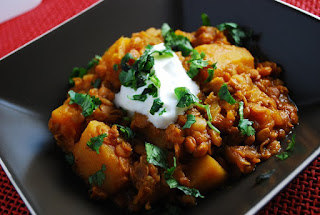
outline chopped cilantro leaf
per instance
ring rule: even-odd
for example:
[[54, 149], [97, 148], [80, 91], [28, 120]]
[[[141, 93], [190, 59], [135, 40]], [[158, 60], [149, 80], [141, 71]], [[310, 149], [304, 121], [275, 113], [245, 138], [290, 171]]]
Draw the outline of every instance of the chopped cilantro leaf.
[[293, 148], [295, 144], [295, 140], [296, 134], [294, 134], [293, 133], [292, 138], [286, 149], [286, 151], [280, 154], [276, 155], [277, 158], [281, 160], [284, 160], [291, 156], [293, 149]]
[[162, 108], [164, 104], [160, 99], [161, 98], [156, 98], [153, 102], [152, 106], [150, 110], [150, 113], [153, 115]]
[[194, 49], [192, 52], [191, 59], [187, 62], [190, 64], [190, 68], [188, 72], [187, 73], [190, 78], [194, 78], [199, 72], [199, 69], [201, 69], [207, 66], [208, 65], [208, 61], [202, 59], [206, 56], [205, 55], [203, 51], [200, 55], [198, 51]]
[[122, 59], [120, 65], [122, 69], [122, 70], [127, 71], [131, 68], [130, 67], [128, 64], [129, 60], [134, 59], [132, 55], [129, 53], [127, 53]]
[[216, 66], [217, 62], [213, 64], [212, 67], [213, 68], [210, 68], [207, 70], [208, 74], [208, 76], [206, 80], [205, 79], [205, 83], [207, 83], [211, 81], [214, 75], [214, 73], [217, 68]]
[[93, 87], [95, 88], [99, 88], [101, 84], [101, 82], [102, 82], [100, 78], [97, 78], [92, 84]]
[[72, 86], [74, 86], [74, 82], [73, 78], [75, 77], [79, 77], [81, 78], [88, 73], [89, 70], [94, 66], [98, 64], [101, 58], [101, 57], [97, 55], [91, 60], [90, 60], [86, 68], [78, 67], [74, 67], [69, 77], [69, 84]]
[[91, 186], [97, 186], [101, 187], [103, 184], [106, 177], [104, 172], [106, 171], [106, 165], [104, 164], [103, 163], [101, 169], [94, 174], [89, 177], [88, 180], [88, 181]]
[[187, 120], [183, 127], [182, 126], [183, 129], [188, 128], [190, 128], [192, 124], [194, 124], [196, 121], [195, 116], [191, 114], [188, 114], [187, 116]]
[[125, 138], [126, 139], [130, 139], [134, 138], [135, 135], [133, 131], [128, 127], [123, 126], [118, 124], [116, 124], [120, 131], [121, 132], [124, 134]]
[[199, 99], [189, 91], [189, 89], [185, 87], [179, 87], [174, 89], [175, 94], [178, 99], [177, 107], [189, 107], [190, 105], [195, 103], [199, 101]]
[[89, 138], [91, 139], [87, 142], [87, 146], [93, 150], [96, 151], [97, 154], [99, 154], [99, 149], [100, 147], [103, 143], [104, 138], [107, 137], [107, 134], [104, 133], [104, 134], [99, 135], [95, 137]]
[[145, 148], [147, 156], [147, 159], [148, 163], [153, 164], [153, 165], [161, 167], [166, 169], [167, 167], [167, 151], [163, 149], [159, 148], [159, 147], [152, 144], [146, 142], [145, 144]]
[[135, 89], [135, 90], [141, 87], [146, 85], [147, 75], [151, 73], [152, 72], [151, 70], [154, 64], [154, 58], [151, 54], [152, 45], [148, 45], [145, 50], [143, 54], [134, 62], [132, 66], [128, 65], [127, 62], [133, 57], [129, 54], [125, 55], [121, 61], [121, 65], [122, 69], [119, 75], [119, 79], [121, 84], [127, 87], [129, 87]]
[[67, 153], [69, 154], [65, 154], [65, 158], [67, 162], [69, 165], [73, 165], [75, 161], [74, 160], [74, 155], [71, 153]]
[[127, 70], [129, 71], [122, 70], [119, 75], [119, 79], [121, 84], [127, 87], [131, 86], [131, 84], [132, 86], [135, 80], [135, 71], [132, 69]]
[[91, 96], [87, 94], [83, 94], [77, 93], [72, 90], [71, 89], [68, 93], [70, 97], [70, 104], [77, 104], [81, 106], [82, 110], [82, 115], [86, 117], [92, 115], [94, 110], [99, 107], [99, 106], [101, 103], [100, 99], [94, 96]]
[[119, 66], [118, 64], [114, 64], [113, 66], [113, 70], [116, 71], [118, 70]]
[[213, 125], [210, 121], [207, 121], [207, 123], [209, 127], [210, 128], [215, 131], [215, 132], [220, 133], [219, 129], [214, 126]]
[[167, 23], [164, 23], [161, 28], [163, 39], [164, 37], [165, 45], [167, 46], [172, 48], [170, 49], [177, 51], [181, 51], [183, 56], [188, 56], [193, 49], [193, 48], [189, 40], [185, 37], [181, 35], [176, 35], [175, 33]]
[[203, 26], [211, 26], [210, 20], [207, 14], [206, 13], [202, 13], [201, 15], [202, 23]]
[[176, 168], [176, 158], [174, 157], [173, 159], [174, 163], [173, 167], [167, 169], [164, 174], [166, 182], [171, 189], [176, 188], [185, 193], [183, 194], [190, 195], [196, 197], [204, 198], [205, 197], [200, 194], [199, 190], [195, 189], [196, 188], [191, 188], [180, 185], [177, 180], [173, 178], [173, 174]]
[[234, 45], [239, 46], [243, 45], [244, 41], [249, 38], [251, 37], [252, 33], [250, 32], [248, 32], [238, 26], [238, 24], [230, 22], [226, 22], [218, 25], [217, 24], [217, 28], [221, 31], [224, 31], [227, 37], [231, 39], [233, 41], [231, 41]]
[[138, 95], [134, 95], [130, 98], [129, 96], [127, 97], [132, 100], [142, 101], [143, 102], [147, 99], [147, 95], [145, 94], [136, 94]]
[[226, 83], [224, 83], [221, 87], [219, 91], [218, 95], [220, 98], [221, 99], [226, 101], [230, 104], [235, 104], [236, 102], [236, 101], [231, 95], [228, 89], [228, 87]]
[[274, 174], [275, 170], [276, 169], [272, 169], [272, 170], [266, 172], [260, 175], [256, 178], [256, 184], [259, 184], [268, 179]]
[[159, 116], [163, 115], [166, 111], [167, 112], [166, 108], [165, 108], [161, 110], [159, 114]]
[[75, 77], [79, 77], [81, 78], [88, 72], [87, 69], [80, 67], [81, 68], [77, 67], [74, 67], [69, 77], [69, 84], [72, 86], [74, 86], [74, 82], [73, 78]]
[[152, 96], [153, 97], [157, 97], [158, 95], [158, 91], [157, 87], [153, 84], [149, 84], [151, 85], [148, 85], [148, 87], [144, 89], [145, 90], [141, 93], [144, 94], [148, 94]]
[[95, 66], [96, 65], [98, 65], [100, 60], [101, 60], [101, 56], [97, 55], [93, 58], [93, 59], [89, 61], [87, 66], [87, 70], [89, 70]]
[[151, 73], [148, 79], [158, 88], [160, 88], [161, 84], [161, 82], [160, 81], [154, 73]]
[[204, 105], [199, 103], [195, 103], [196, 106], [200, 107], [205, 109], [207, 114], [208, 119], [211, 123], [212, 120], [212, 117], [210, 109], [210, 107], [207, 103], [207, 105]]
[[167, 48], [161, 51], [159, 51], [157, 50], [152, 52], [152, 54], [154, 57], [163, 58], [173, 57], [173, 55], [172, 50], [167, 47], [165, 47]]
[[277, 158], [281, 160], [285, 160], [289, 157], [291, 156], [291, 152], [286, 151], [280, 154], [276, 155]]
[[240, 118], [239, 124], [238, 126], [240, 130], [242, 135], [244, 135], [251, 136], [255, 134], [255, 129], [252, 127], [253, 123], [254, 122], [247, 120], [249, 119], [243, 119], [241, 120]]
[[146, 142], [145, 145], [146, 152], [147, 156], [147, 159], [148, 163], [164, 168], [166, 170], [164, 174], [165, 175], [165, 179], [170, 188], [176, 188], [182, 191], [187, 195], [192, 195], [192, 196], [204, 198], [197, 189], [191, 188], [186, 187], [181, 185], [173, 178], [173, 174], [176, 168], [176, 158], [174, 157], [173, 159], [174, 163], [173, 167], [169, 168], [168, 169], [167, 161], [167, 157], [168, 153], [167, 151], [156, 146], [152, 144]]
[[295, 145], [295, 140], [296, 134], [293, 134], [291, 140], [286, 149], [288, 151], [293, 150], [293, 149]]
[[255, 134], [255, 129], [252, 127], [253, 123], [254, 122], [247, 120], [249, 119], [244, 119], [243, 112], [244, 104], [241, 100], [239, 103], [239, 114], [240, 118], [239, 122], [238, 127], [239, 128], [242, 135], [244, 135], [251, 136]]

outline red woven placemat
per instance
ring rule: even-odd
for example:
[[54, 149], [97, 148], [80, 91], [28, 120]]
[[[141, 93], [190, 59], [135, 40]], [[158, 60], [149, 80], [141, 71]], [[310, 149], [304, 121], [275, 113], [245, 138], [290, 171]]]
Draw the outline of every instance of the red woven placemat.
[[320, 1], [318, 0], [283, 0], [283, 1], [288, 3], [299, 8], [304, 10], [315, 15], [320, 16]]
[[[88, 7], [98, 0], [43, 0], [40, 6], [29, 12], [6, 22], [0, 25], [0, 58], [59, 24]], [[258, 214], [320, 214], [320, 157], [318, 157], [284, 189], [265, 206]], [[28, 210], [1, 167], [0, 165], [0, 215], [9, 214], [31, 214]], [[320, 16], [320, 0], [286, 0], [284, 1], [305, 10], [316, 15]]]

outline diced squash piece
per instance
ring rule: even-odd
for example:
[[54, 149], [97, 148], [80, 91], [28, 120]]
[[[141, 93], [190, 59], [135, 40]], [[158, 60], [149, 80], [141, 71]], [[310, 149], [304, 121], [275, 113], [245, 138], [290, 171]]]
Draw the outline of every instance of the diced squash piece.
[[207, 55], [204, 58], [208, 60], [210, 64], [217, 62], [217, 68], [222, 70], [223, 69], [232, 64], [238, 66], [246, 66], [253, 69], [254, 67], [254, 59], [250, 52], [246, 49], [241, 47], [233, 46], [235, 45], [215, 44], [204, 44], [206, 45], [201, 45], [195, 48], [199, 53], [203, 52]]
[[200, 158], [194, 159], [193, 159], [188, 166], [188, 171], [187, 169], [186, 175], [190, 180], [190, 186], [194, 188], [198, 189], [201, 191], [206, 191], [219, 185], [225, 181], [227, 177], [227, 173], [220, 165], [215, 159], [208, 155], [206, 155]]
[[94, 174], [100, 170], [103, 164], [106, 166], [106, 170], [104, 172], [106, 176], [104, 182], [100, 188], [108, 194], [113, 194], [123, 187], [128, 183], [129, 177], [129, 169], [122, 168], [125, 162], [128, 166], [130, 162], [128, 158], [118, 157], [115, 152], [115, 148], [113, 145], [109, 145], [105, 143], [109, 137], [104, 137], [104, 143], [100, 146], [99, 150], [99, 154], [95, 151], [91, 149], [87, 146], [87, 142], [93, 137], [95, 137], [104, 133], [108, 133], [110, 127], [102, 122], [99, 122], [94, 120], [89, 123], [87, 127], [82, 134], [79, 142], [75, 146], [73, 152], [74, 157], [75, 161], [75, 165], [77, 173], [81, 176], [87, 181], [90, 176]]
[[81, 109], [76, 105], [72, 105], [65, 103], [53, 111], [50, 119], [48, 125], [51, 132], [53, 133], [54, 137], [57, 141], [58, 146], [62, 148], [66, 152], [72, 151], [75, 142], [79, 140], [81, 132], [80, 133], [84, 121], [84, 117], [81, 113]]
[[130, 38], [122, 37], [121, 37], [108, 49], [102, 57], [100, 63], [96, 68], [96, 72], [100, 75], [98, 76], [102, 76], [104, 75], [106, 81], [110, 84], [116, 89], [120, 88], [121, 85], [118, 77], [120, 72], [120, 70], [116, 71], [113, 70], [113, 66], [116, 64], [120, 64], [121, 60], [129, 50], [129, 48]]

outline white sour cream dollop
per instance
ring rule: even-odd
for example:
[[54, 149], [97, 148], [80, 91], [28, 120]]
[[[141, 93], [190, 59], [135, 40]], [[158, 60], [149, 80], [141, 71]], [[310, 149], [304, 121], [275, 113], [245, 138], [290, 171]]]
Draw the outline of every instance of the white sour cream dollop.
[[[164, 103], [163, 107], [153, 115], [149, 113], [155, 98], [150, 95], [147, 98], [144, 102], [130, 99], [134, 95], [141, 94], [143, 91], [151, 82], [147, 80], [147, 85], [139, 88], [136, 91], [129, 87], [121, 86], [120, 92], [115, 95], [115, 99], [114, 101], [116, 105], [128, 111], [131, 116], [136, 112], [147, 116], [149, 121], [157, 128], [164, 129], [169, 125], [176, 122], [178, 115], [182, 114], [188, 108], [182, 108], [176, 107], [178, 101], [174, 92], [174, 89], [178, 87], [185, 87], [189, 89], [192, 94], [196, 95], [200, 92], [198, 85], [187, 75], [186, 71], [183, 67], [181, 62], [176, 54], [173, 52], [173, 57], [154, 57], [154, 64], [153, 68], [157, 77], [161, 81], [161, 86], [158, 90], [158, 97]], [[165, 49], [165, 45], [161, 43], [152, 47], [152, 51], [161, 51]], [[162, 115], [158, 115], [164, 107], [167, 110]]]

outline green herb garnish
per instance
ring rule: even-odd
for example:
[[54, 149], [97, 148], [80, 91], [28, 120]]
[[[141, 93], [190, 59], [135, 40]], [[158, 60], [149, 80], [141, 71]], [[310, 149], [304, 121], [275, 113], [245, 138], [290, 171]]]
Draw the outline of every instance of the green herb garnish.
[[207, 123], [209, 127], [210, 128], [215, 131], [215, 132], [220, 133], [219, 129], [214, 126], [213, 125], [210, 121], [207, 121]]
[[221, 99], [226, 101], [230, 104], [235, 104], [236, 102], [236, 101], [231, 95], [228, 89], [228, 87], [226, 83], [224, 83], [221, 87], [218, 93], [218, 95], [220, 98]]
[[130, 139], [134, 138], [135, 135], [133, 131], [128, 127], [123, 126], [118, 124], [116, 124], [120, 131], [121, 132], [124, 134], [125, 138], [126, 139]]
[[93, 67], [98, 64], [101, 58], [101, 57], [97, 55], [91, 60], [90, 60], [86, 68], [80, 67], [74, 67], [69, 77], [69, 84], [72, 86], [74, 86], [74, 82], [73, 78], [75, 77], [79, 77], [81, 78], [88, 73], [89, 70]]
[[207, 14], [205, 13], [203, 13], [201, 14], [202, 26], [211, 26], [210, 20]]
[[238, 24], [230, 22], [225, 22], [227, 23], [222, 23], [216, 26], [220, 31], [224, 31], [227, 37], [231, 39], [233, 44], [237, 46], [242, 46], [245, 40], [251, 37], [253, 33], [249, 32], [245, 31], [245, 30], [238, 26]]
[[164, 174], [166, 182], [171, 189], [176, 188], [182, 191], [184, 194], [189, 195], [196, 197], [204, 198], [205, 197], [200, 194], [199, 190], [195, 189], [196, 188], [191, 188], [180, 185], [176, 179], [174, 179], [173, 174], [176, 168], [176, 158], [174, 157], [173, 159], [174, 163], [173, 167], [167, 169]]
[[286, 149], [286, 151], [280, 154], [276, 155], [277, 158], [281, 160], [284, 160], [291, 156], [295, 143], [295, 140], [296, 134], [293, 134], [291, 140]]
[[164, 168], [168, 168], [167, 163], [167, 151], [163, 149], [159, 148], [159, 147], [152, 144], [146, 142], [145, 144], [145, 148], [147, 156], [147, 159], [148, 163]]
[[170, 49], [166, 47], [167, 48], [161, 51], [159, 51], [157, 50], [152, 52], [153, 56], [159, 58], [165, 58], [172, 57], [174, 56], [171, 49]]
[[256, 184], [259, 184], [268, 179], [272, 176], [275, 171], [275, 169], [273, 169], [271, 170], [266, 172], [260, 175], [256, 178]]
[[211, 123], [212, 120], [212, 117], [210, 109], [210, 107], [207, 103], [207, 105], [204, 105], [199, 103], [195, 103], [196, 106], [200, 107], [205, 109], [207, 114], [208, 119]]
[[92, 186], [97, 186], [101, 187], [104, 182], [104, 181], [106, 177], [104, 171], [106, 171], [106, 165], [104, 164], [103, 163], [101, 169], [94, 174], [89, 177], [88, 180], [89, 184]]
[[182, 126], [183, 129], [188, 128], [190, 128], [192, 124], [194, 124], [196, 121], [195, 116], [191, 114], [188, 114], [187, 116], [187, 120], [183, 127]]
[[162, 108], [164, 104], [160, 99], [161, 98], [156, 98], [153, 102], [152, 106], [149, 112], [153, 115], [157, 112]]
[[103, 143], [104, 138], [107, 137], [107, 134], [104, 133], [104, 134], [99, 135], [95, 137], [89, 138], [91, 139], [87, 142], [87, 146], [93, 150], [96, 151], [97, 154], [99, 154], [99, 149], [100, 147]]
[[167, 47], [171, 47], [172, 50], [177, 51], [181, 51], [183, 56], [188, 56], [193, 49], [193, 48], [189, 40], [185, 37], [181, 35], [176, 35], [175, 33], [167, 23], [164, 23], [161, 28], [163, 39], [164, 37], [165, 44]]
[[167, 158], [168, 154], [167, 151], [160, 148], [154, 145], [149, 143], [145, 143], [145, 146], [147, 157], [148, 164], [149, 163], [163, 168], [167, 170], [164, 173], [165, 179], [167, 183], [171, 189], [176, 188], [182, 191], [187, 195], [192, 195], [192, 196], [204, 198], [197, 189], [191, 188], [186, 187], [181, 185], [173, 178], [173, 174], [176, 168], [176, 158], [174, 157], [173, 159], [174, 163], [173, 167], [168, 168], [167, 162]]
[[208, 76], [206, 80], [205, 79], [205, 83], [207, 83], [211, 81], [214, 76], [214, 73], [217, 68], [216, 66], [217, 62], [213, 64], [212, 63], [212, 68], [210, 68], [207, 70], [208, 74]]
[[113, 66], [113, 70], [116, 71], [118, 70], [119, 66], [118, 64], [114, 64]]
[[185, 87], [179, 87], [174, 89], [175, 94], [178, 100], [178, 102], [176, 106], [179, 107], [183, 108], [184, 107], [189, 107], [190, 105], [195, 103], [199, 101], [199, 99], [189, 91], [189, 89]]
[[156, 71], [152, 70], [149, 75], [148, 80], [149, 80], [158, 88], [160, 88], [161, 84], [160, 80], [158, 78], [155, 74], [155, 72]]
[[100, 78], [97, 78], [92, 84], [93, 87], [95, 88], [99, 88], [101, 84], [101, 82], [102, 82]]
[[159, 114], [159, 116], [163, 115], [166, 111], [167, 112], [166, 108], [165, 108], [161, 110]]
[[97, 55], [95, 55], [95, 56], [92, 60], [88, 62], [87, 69], [88, 70], [89, 70], [95, 66], [98, 65], [100, 60], [101, 60], [101, 56]]
[[143, 102], [147, 99], [147, 95], [145, 94], [136, 94], [138, 95], [134, 95], [130, 98], [128, 95], [127, 97], [132, 100], [142, 101]]
[[94, 96], [91, 96], [87, 94], [83, 94], [77, 93], [72, 90], [71, 89], [68, 93], [70, 97], [70, 104], [77, 104], [81, 106], [82, 110], [82, 115], [86, 117], [92, 115], [94, 110], [99, 107], [99, 106], [101, 103], [100, 99]]
[[252, 127], [253, 123], [254, 122], [247, 120], [249, 119], [244, 119], [243, 112], [244, 104], [241, 100], [239, 103], [239, 114], [240, 118], [239, 122], [238, 127], [242, 135], [245, 135], [250, 136], [255, 134], [255, 129]]
[[208, 61], [202, 59], [205, 57], [205, 53], [203, 51], [201, 54], [196, 50], [194, 49], [192, 52], [191, 59], [187, 62], [190, 64], [190, 68], [188, 72], [187, 73], [190, 78], [194, 78], [199, 72], [199, 69], [201, 69], [207, 66], [208, 65]]

